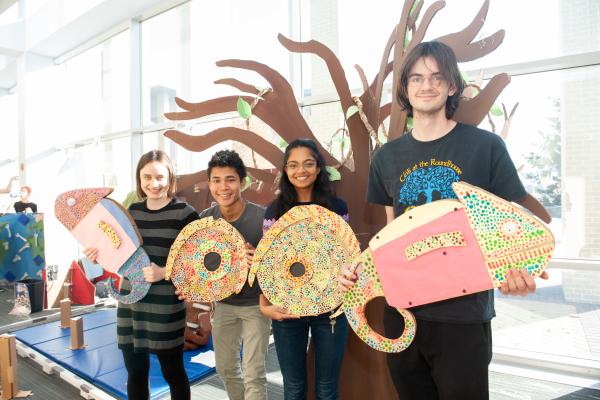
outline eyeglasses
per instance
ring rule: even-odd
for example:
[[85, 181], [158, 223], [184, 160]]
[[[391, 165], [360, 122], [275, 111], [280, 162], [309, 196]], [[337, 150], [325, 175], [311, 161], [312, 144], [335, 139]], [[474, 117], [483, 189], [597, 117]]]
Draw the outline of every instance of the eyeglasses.
[[302, 163], [302, 164], [295, 162], [288, 162], [285, 166], [286, 170], [290, 172], [293, 172], [298, 171], [301, 165], [304, 170], [309, 171], [315, 170], [317, 166], [317, 162], [314, 160], [307, 160]]
[[418, 75], [414, 75], [408, 78], [408, 85], [416, 87], [422, 86], [426, 81], [430, 81], [429, 82], [432, 87], [440, 87], [442, 83], [446, 81], [442, 75], [436, 74], [429, 77]]

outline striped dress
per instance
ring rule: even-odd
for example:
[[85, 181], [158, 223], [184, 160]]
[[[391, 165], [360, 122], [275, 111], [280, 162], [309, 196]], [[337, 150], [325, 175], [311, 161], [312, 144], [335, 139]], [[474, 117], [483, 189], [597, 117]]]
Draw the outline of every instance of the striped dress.
[[[161, 280], [152, 284], [147, 295], [137, 303], [128, 305], [119, 302], [117, 313], [117, 324], [118, 346], [122, 351], [147, 352], [159, 352], [163, 350], [169, 350], [183, 345], [186, 313], [184, 302], [180, 301], [174, 293], [175, 289], [170, 281]], [[134, 203], [129, 207], [129, 211], [135, 222], [142, 237], [144, 249], [155, 264], [161, 267], [165, 266], [169, 250], [175, 239], [183, 227], [198, 218], [198, 214], [191, 206], [186, 203], [174, 199], [160, 210], [149, 210], [144, 202]], [[131, 287], [127, 279], [122, 280], [121, 294], [128, 294]]]

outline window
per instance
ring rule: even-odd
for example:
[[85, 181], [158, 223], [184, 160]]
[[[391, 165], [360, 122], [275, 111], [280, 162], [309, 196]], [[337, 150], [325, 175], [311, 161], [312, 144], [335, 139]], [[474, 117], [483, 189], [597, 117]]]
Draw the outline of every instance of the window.
[[26, 150], [28, 155], [34, 155], [53, 147], [99, 136], [104, 133], [104, 109], [102, 99], [102, 80], [101, 47], [97, 46], [60, 65], [38, 70], [28, 75], [26, 98], [27, 137]]
[[184, 27], [187, 22], [189, 26], [189, 5], [185, 4], [142, 22], [142, 80], [143, 102], [143, 125], [150, 125], [165, 121], [163, 113], [170, 111], [175, 111], [174, 95], [183, 96], [189, 84], [189, 38]]
[[[511, 156], [528, 191], [541, 201], [553, 216], [552, 228], [557, 241], [556, 258], [600, 259], [600, 212], [600, 196], [596, 193], [597, 177], [594, 166], [596, 155], [600, 150], [600, 138], [596, 133], [600, 128], [600, 119], [596, 110], [600, 109], [600, 99], [595, 94], [600, 88], [600, 66], [589, 67], [525, 75], [513, 77], [496, 102], [497, 106], [505, 105], [508, 113], [518, 103], [506, 141]], [[492, 118], [496, 130], [499, 134], [504, 124], [504, 115]], [[485, 120], [481, 127], [491, 129], [490, 124]]]
[[102, 89], [104, 133], [123, 131], [130, 128], [130, 36], [129, 29], [107, 40], [101, 45], [102, 53]]

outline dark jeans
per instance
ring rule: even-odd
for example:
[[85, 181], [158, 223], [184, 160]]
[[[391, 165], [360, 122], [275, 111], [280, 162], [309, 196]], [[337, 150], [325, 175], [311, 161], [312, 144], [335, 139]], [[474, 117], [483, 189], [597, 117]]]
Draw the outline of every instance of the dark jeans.
[[307, 374], [306, 358], [309, 328], [313, 342], [315, 357], [315, 400], [338, 400], [338, 384], [340, 371], [348, 329], [347, 319], [343, 314], [336, 319], [333, 334], [328, 312], [318, 316], [282, 321], [273, 321], [272, 327], [278, 359], [284, 383], [284, 400], [306, 400]]
[[[189, 400], [191, 395], [189, 381], [184, 367], [183, 358], [183, 346], [172, 350], [162, 351], [156, 354], [160, 363], [162, 374], [169, 386], [172, 400]], [[124, 362], [128, 373], [127, 388], [128, 400], [146, 400], [150, 398], [149, 391], [149, 353], [137, 353], [130, 351], [123, 351]]]
[[[404, 400], [484, 400], [489, 398], [488, 375], [488, 367], [492, 357], [492, 338], [490, 322], [467, 324], [446, 323], [417, 320], [417, 329], [414, 341], [405, 351], [394, 354], [388, 354], [388, 364], [393, 382], [400, 398]], [[385, 332], [387, 337], [398, 337], [402, 332], [404, 324], [396, 310], [386, 306], [384, 317]]]

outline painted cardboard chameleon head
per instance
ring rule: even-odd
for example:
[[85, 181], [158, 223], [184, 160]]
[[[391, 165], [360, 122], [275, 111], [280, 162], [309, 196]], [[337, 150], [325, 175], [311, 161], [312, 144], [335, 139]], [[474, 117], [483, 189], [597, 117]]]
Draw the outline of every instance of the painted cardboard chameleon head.
[[118, 274], [128, 279], [132, 285], [132, 292], [125, 296], [120, 295], [116, 289], [111, 278], [109, 289], [114, 297], [125, 303], [134, 303], [146, 295], [150, 285], [144, 281], [141, 268], [150, 264], [149, 258], [141, 247], [142, 241], [131, 217], [123, 207], [113, 200], [106, 197], [112, 192], [113, 188], [89, 188], [69, 191], [57, 196], [55, 203], [55, 214], [58, 220], [68, 229], [81, 245], [87, 248], [98, 248], [98, 256], [97, 261], [106, 271]]
[[[350, 324], [365, 342], [376, 349], [388, 352], [400, 352], [409, 345], [414, 335], [414, 319], [405, 309], [496, 288], [501, 285], [509, 269], [526, 269], [533, 277], [540, 276], [550, 260], [554, 249], [554, 238], [550, 230], [543, 222], [520, 207], [476, 187], [463, 182], [455, 182], [452, 187], [458, 199], [437, 201], [414, 208], [400, 216], [376, 234], [370, 242], [369, 248], [359, 257], [364, 269], [357, 283], [345, 296], [344, 307]], [[383, 338], [369, 327], [364, 314], [364, 308], [371, 299], [384, 294], [388, 304], [401, 310], [406, 322], [404, 335], [396, 339]]]

